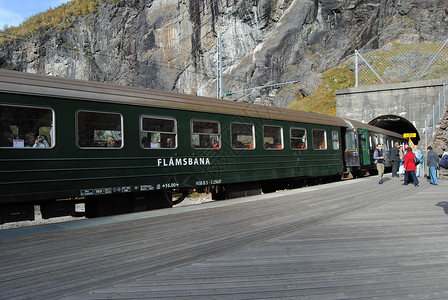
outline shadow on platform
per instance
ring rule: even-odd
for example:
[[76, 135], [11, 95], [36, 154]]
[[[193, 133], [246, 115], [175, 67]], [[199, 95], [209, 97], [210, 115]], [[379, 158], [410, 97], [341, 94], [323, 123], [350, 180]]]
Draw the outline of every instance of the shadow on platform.
[[448, 214], [448, 202], [444, 201], [443, 202], [439, 202], [435, 205], [441, 207], [444, 209], [445, 214]]

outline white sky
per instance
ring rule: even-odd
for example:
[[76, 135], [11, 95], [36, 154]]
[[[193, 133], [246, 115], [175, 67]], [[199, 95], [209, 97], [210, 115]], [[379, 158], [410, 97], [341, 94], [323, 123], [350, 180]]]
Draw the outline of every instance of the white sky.
[[0, 30], [4, 29], [6, 25], [9, 26], [17, 26], [19, 25], [28, 18], [32, 16], [45, 11], [50, 8], [55, 8], [64, 3], [69, 2], [69, 0], [0, 0]]

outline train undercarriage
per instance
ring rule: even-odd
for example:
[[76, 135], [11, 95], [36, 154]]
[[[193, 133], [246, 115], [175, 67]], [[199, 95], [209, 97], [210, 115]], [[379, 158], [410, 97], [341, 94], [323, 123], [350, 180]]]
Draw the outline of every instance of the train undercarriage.
[[[182, 189], [161, 190], [135, 193], [111, 195], [102, 195], [31, 202], [8, 204], [0, 206], [0, 224], [5, 223], [24, 221], [31, 221], [35, 220], [35, 206], [39, 205], [43, 220], [57, 217], [68, 216], [78, 217], [83, 216], [90, 218], [146, 211], [156, 209], [169, 208], [180, 203], [193, 192], [204, 193], [210, 193], [212, 196], [212, 200], [222, 200], [272, 193], [278, 190], [293, 189], [308, 186], [322, 184], [341, 180], [341, 175], [335, 175], [331, 176], [298, 178], [283, 180], [227, 184], [211, 186], [204, 186], [194, 189], [190, 188]], [[84, 210], [79, 212], [76, 208], [79, 203], [84, 204]]]

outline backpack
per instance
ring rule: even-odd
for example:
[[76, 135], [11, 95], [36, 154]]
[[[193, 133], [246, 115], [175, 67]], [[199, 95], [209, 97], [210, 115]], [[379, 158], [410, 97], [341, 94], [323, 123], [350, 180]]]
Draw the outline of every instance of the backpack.
[[439, 164], [439, 166], [443, 168], [448, 169], [448, 155], [444, 155], [440, 161]]
[[414, 162], [416, 166], [419, 164], [420, 164], [420, 159], [417, 158], [417, 156], [414, 156]]

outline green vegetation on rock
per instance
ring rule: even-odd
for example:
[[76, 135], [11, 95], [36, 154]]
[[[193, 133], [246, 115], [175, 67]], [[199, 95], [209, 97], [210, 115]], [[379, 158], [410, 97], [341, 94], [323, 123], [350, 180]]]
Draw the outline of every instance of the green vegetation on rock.
[[23, 23], [16, 27], [10, 27], [0, 30], [0, 44], [13, 40], [23, 40], [30, 36], [47, 31], [51, 29], [57, 29], [62, 30], [71, 26], [77, 17], [94, 13], [98, 8], [101, 3], [108, 3], [117, 2], [117, 0], [72, 0], [55, 8], [51, 8], [46, 11], [33, 16], [24, 21]]
[[323, 78], [323, 82], [315, 91], [312, 95], [305, 97], [300, 96], [287, 107], [290, 109], [312, 112], [329, 115], [336, 115], [336, 109], [335, 90], [347, 88], [355, 86], [355, 73], [346, 67], [337, 67], [327, 71], [322, 74]]

